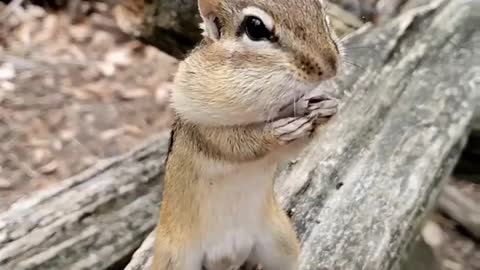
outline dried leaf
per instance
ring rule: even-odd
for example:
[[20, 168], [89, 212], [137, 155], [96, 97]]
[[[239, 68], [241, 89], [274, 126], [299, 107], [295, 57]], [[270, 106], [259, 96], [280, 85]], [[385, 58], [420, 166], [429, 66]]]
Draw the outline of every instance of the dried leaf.
[[87, 157], [82, 158], [82, 161], [83, 165], [88, 166], [90, 166], [96, 163], [98, 159], [95, 157], [91, 156], [87, 156]]
[[69, 31], [71, 36], [74, 41], [79, 42], [85, 42], [90, 36], [91, 38], [92, 32], [91, 34], [92, 27], [90, 24], [84, 23], [80, 23], [78, 24], [72, 25], [69, 27]]
[[98, 61], [97, 66], [101, 72], [105, 77], [110, 77], [114, 75], [116, 70], [115, 65], [109, 62], [99, 62]]
[[65, 130], [60, 131], [60, 137], [63, 141], [67, 142], [72, 140], [75, 137], [76, 133], [74, 130], [69, 129], [65, 129]]
[[108, 52], [104, 60], [116, 66], [123, 67], [128, 66], [131, 62], [132, 61], [131, 56], [131, 51], [129, 48], [125, 47], [123, 48], [119, 48], [112, 51]]
[[40, 168], [39, 170], [41, 173], [46, 175], [54, 173], [57, 169], [58, 169], [59, 165], [57, 161], [53, 160]]
[[54, 35], [58, 32], [58, 28], [60, 23], [59, 16], [55, 14], [48, 14], [43, 20], [42, 26], [38, 29], [39, 31], [34, 32], [33, 39], [36, 44], [43, 42], [46, 42], [52, 39]]
[[2, 190], [11, 189], [13, 186], [11, 182], [5, 179], [1, 178], [0, 179], [0, 190]]
[[140, 127], [133, 125], [127, 125], [123, 127], [124, 131], [130, 135], [138, 136], [139, 135], [143, 134], [142, 129]]
[[52, 148], [57, 151], [59, 151], [63, 149], [63, 145], [62, 141], [58, 139], [54, 139], [51, 145], [52, 145]]
[[120, 98], [127, 100], [130, 100], [137, 99], [145, 97], [149, 95], [149, 92], [145, 89], [141, 88], [137, 88], [135, 89], [123, 89], [123, 90], [118, 92]]
[[94, 97], [94, 95], [93, 95], [87, 91], [86, 91], [82, 89], [76, 89], [70, 93], [75, 99], [82, 100], [86, 100], [93, 99]]
[[5, 91], [10, 92], [14, 91], [15, 89], [15, 84], [11, 82], [7, 81], [1, 81], [0, 84], [0, 93]]
[[155, 99], [156, 103], [160, 105], [164, 105], [167, 103], [169, 96], [169, 94], [174, 84], [165, 82], [166, 83], [162, 83], [156, 90], [155, 95]]
[[15, 68], [13, 64], [9, 62], [5, 62], [4, 64], [0, 65], [0, 80], [9, 80], [14, 78], [16, 74], [16, 72]]
[[125, 131], [121, 128], [117, 128], [119, 129], [112, 129], [104, 131], [100, 134], [100, 138], [105, 141], [107, 141], [119, 136], [123, 134], [124, 132]]
[[44, 163], [48, 160], [52, 158], [52, 154], [48, 149], [42, 148], [37, 148], [33, 150], [33, 162], [36, 164], [40, 164]]

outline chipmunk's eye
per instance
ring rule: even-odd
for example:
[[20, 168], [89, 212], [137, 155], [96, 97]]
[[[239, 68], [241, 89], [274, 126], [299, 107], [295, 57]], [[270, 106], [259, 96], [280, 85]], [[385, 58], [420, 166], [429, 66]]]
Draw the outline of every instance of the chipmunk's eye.
[[267, 28], [260, 18], [253, 16], [249, 16], [245, 18], [244, 22], [245, 32], [250, 39], [254, 41], [267, 40], [268, 40], [272, 39], [273, 35], [271, 31]]

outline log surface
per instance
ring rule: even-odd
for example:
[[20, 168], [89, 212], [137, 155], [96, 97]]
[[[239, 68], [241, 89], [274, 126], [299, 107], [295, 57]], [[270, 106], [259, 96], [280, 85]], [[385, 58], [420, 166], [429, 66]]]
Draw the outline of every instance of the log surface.
[[[437, 196], [443, 180], [450, 172], [464, 145], [473, 112], [473, 97], [479, 89], [480, 53], [460, 44], [480, 44], [479, 30], [474, 27], [480, 24], [480, 6], [476, 0], [442, 1], [411, 11], [380, 28], [365, 27], [347, 40], [345, 46], [351, 48], [350, 59], [356, 65], [348, 65], [337, 81], [338, 88], [345, 94], [339, 114], [321, 130], [318, 137], [303, 157], [292, 163], [279, 175], [277, 189], [280, 201], [292, 217], [303, 243], [301, 269], [357, 269], [374, 270], [399, 269], [401, 257], [406, 253], [426, 213]], [[157, 221], [164, 161], [167, 147], [168, 135], [163, 135], [126, 155], [103, 163], [51, 190], [20, 203], [0, 215], [0, 269], [50, 269], [121, 269], [151, 231]], [[143, 270], [149, 261], [152, 237], [148, 237], [126, 269]]]
[[0, 270], [14, 270], [33, 269], [37, 270], [116, 269], [117, 265], [125, 264], [124, 260], [132, 254], [152, 229], [157, 221], [163, 166], [168, 144], [168, 133], [149, 142], [145, 145], [121, 157], [109, 160], [67, 181], [58, 188], [44, 192], [11, 207], [7, 212], [0, 214]]

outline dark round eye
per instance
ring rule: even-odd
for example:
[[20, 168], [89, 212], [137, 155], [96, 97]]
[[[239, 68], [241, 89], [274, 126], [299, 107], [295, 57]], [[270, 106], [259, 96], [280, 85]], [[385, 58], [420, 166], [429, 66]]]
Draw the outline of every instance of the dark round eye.
[[257, 17], [253, 16], [249, 16], [245, 18], [245, 32], [250, 39], [254, 41], [267, 40], [271, 39], [273, 35], [271, 31], [267, 29], [265, 25], [262, 21], [262, 20]]

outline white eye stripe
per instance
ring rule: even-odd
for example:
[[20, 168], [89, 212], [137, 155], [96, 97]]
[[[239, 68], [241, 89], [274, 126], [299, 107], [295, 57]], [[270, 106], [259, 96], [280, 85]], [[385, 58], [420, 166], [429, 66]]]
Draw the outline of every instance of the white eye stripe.
[[244, 16], [255, 16], [261, 19], [267, 29], [272, 30], [273, 30], [274, 26], [274, 21], [272, 17], [269, 14], [262, 10], [258, 8], [253, 6], [249, 6], [249, 7], [243, 9], [242, 12]]

